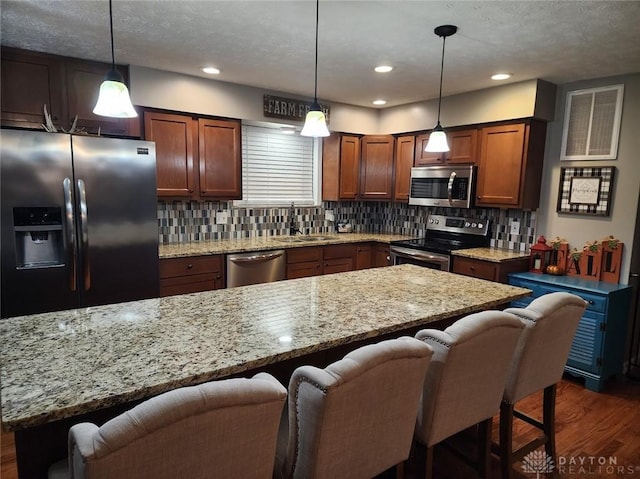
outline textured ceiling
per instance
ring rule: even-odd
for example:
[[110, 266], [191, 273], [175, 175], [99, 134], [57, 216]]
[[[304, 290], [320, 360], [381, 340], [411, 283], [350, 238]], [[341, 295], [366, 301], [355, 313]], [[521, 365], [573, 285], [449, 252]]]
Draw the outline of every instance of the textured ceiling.
[[[498, 70], [515, 74], [509, 82], [540, 78], [558, 84], [584, 79], [640, 72], [640, 1], [437, 1], [417, 0], [371, 1], [321, 0], [319, 18], [319, 52], [318, 97], [325, 100], [371, 107], [372, 99], [383, 98], [391, 106], [437, 97], [442, 40], [432, 32], [440, 24], [457, 24], [459, 33], [447, 39], [443, 95], [449, 95], [498, 85], [488, 77]], [[113, 7], [116, 62], [203, 76], [198, 68], [209, 63], [224, 70], [215, 79], [289, 93], [313, 96], [315, 2], [311, 0], [157, 1], [113, 0]], [[1, 1], [1, 43], [5, 45], [94, 60], [110, 61], [108, 0], [33, 0]], [[372, 73], [374, 65], [391, 64], [396, 70], [385, 75]]]

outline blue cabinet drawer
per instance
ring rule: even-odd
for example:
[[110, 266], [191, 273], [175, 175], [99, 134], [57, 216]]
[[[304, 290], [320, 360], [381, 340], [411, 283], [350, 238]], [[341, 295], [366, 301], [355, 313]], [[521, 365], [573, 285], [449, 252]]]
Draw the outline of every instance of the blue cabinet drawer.
[[604, 313], [606, 312], [607, 302], [607, 297], [602, 295], [593, 294], [577, 289], [565, 287], [558, 287], [558, 285], [545, 284], [525, 279], [510, 277], [510, 283], [512, 285], [529, 289], [533, 291], [531, 298], [536, 298], [549, 293], [562, 291], [574, 294], [579, 296], [588, 302], [587, 309], [592, 311]]

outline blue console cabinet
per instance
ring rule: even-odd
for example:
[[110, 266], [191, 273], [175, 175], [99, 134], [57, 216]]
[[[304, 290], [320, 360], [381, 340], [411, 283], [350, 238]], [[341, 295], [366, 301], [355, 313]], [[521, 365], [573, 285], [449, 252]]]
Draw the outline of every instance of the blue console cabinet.
[[611, 376], [622, 373], [629, 308], [631, 297], [631, 286], [587, 280], [569, 276], [555, 276], [528, 272], [509, 274], [509, 284], [533, 290], [532, 296], [513, 301], [511, 306], [524, 308], [535, 298], [551, 292], [562, 291], [576, 294], [588, 302], [588, 306], [578, 326], [565, 368], [568, 373], [585, 378], [585, 387], [594, 391], [601, 391], [605, 380]]

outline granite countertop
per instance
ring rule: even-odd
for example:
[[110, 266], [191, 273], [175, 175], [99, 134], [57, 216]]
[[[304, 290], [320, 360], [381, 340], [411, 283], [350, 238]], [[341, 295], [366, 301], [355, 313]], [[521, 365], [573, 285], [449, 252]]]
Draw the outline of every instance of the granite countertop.
[[171, 389], [223, 377], [341, 345], [493, 307], [529, 295], [530, 290], [411, 265], [401, 265], [176, 296], [12, 318], [0, 321], [0, 397], [2, 405], [2, 426], [6, 431], [23, 429], [102, 408], [149, 397]]
[[[201, 241], [175, 244], [159, 245], [159, 258], [166, 258], [233, 253], [256, 251], [271, 250], [287, 248], [363, 242], [376, 242], [389, 243], [396, 240], [403, 240], [413, 238], [408, 236], [378, 233], [349, 233], [339, 234], [332, 233], [328, 234], [317, 234], [305, 236], [276, 236], [221, 240]], [[300, 238], [323, 238], [313, 241], [305, 241]]]
[[498, 263], [511, 261], [530, 257], [528, 253], [517, 251], [485, 247], [487, 248], [476, 248], [464, 249], [452, 251], [452, 255]]

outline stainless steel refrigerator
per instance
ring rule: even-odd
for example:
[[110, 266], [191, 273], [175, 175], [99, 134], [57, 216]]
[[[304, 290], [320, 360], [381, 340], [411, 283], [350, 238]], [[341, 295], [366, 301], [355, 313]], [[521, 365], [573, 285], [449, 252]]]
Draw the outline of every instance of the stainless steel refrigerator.
[[159, 296], [159, 275], [155, 151], [154, 142], [5, 129], [0, 131], [1, 193], [1, 317], [7, 317], [155, 297]]

